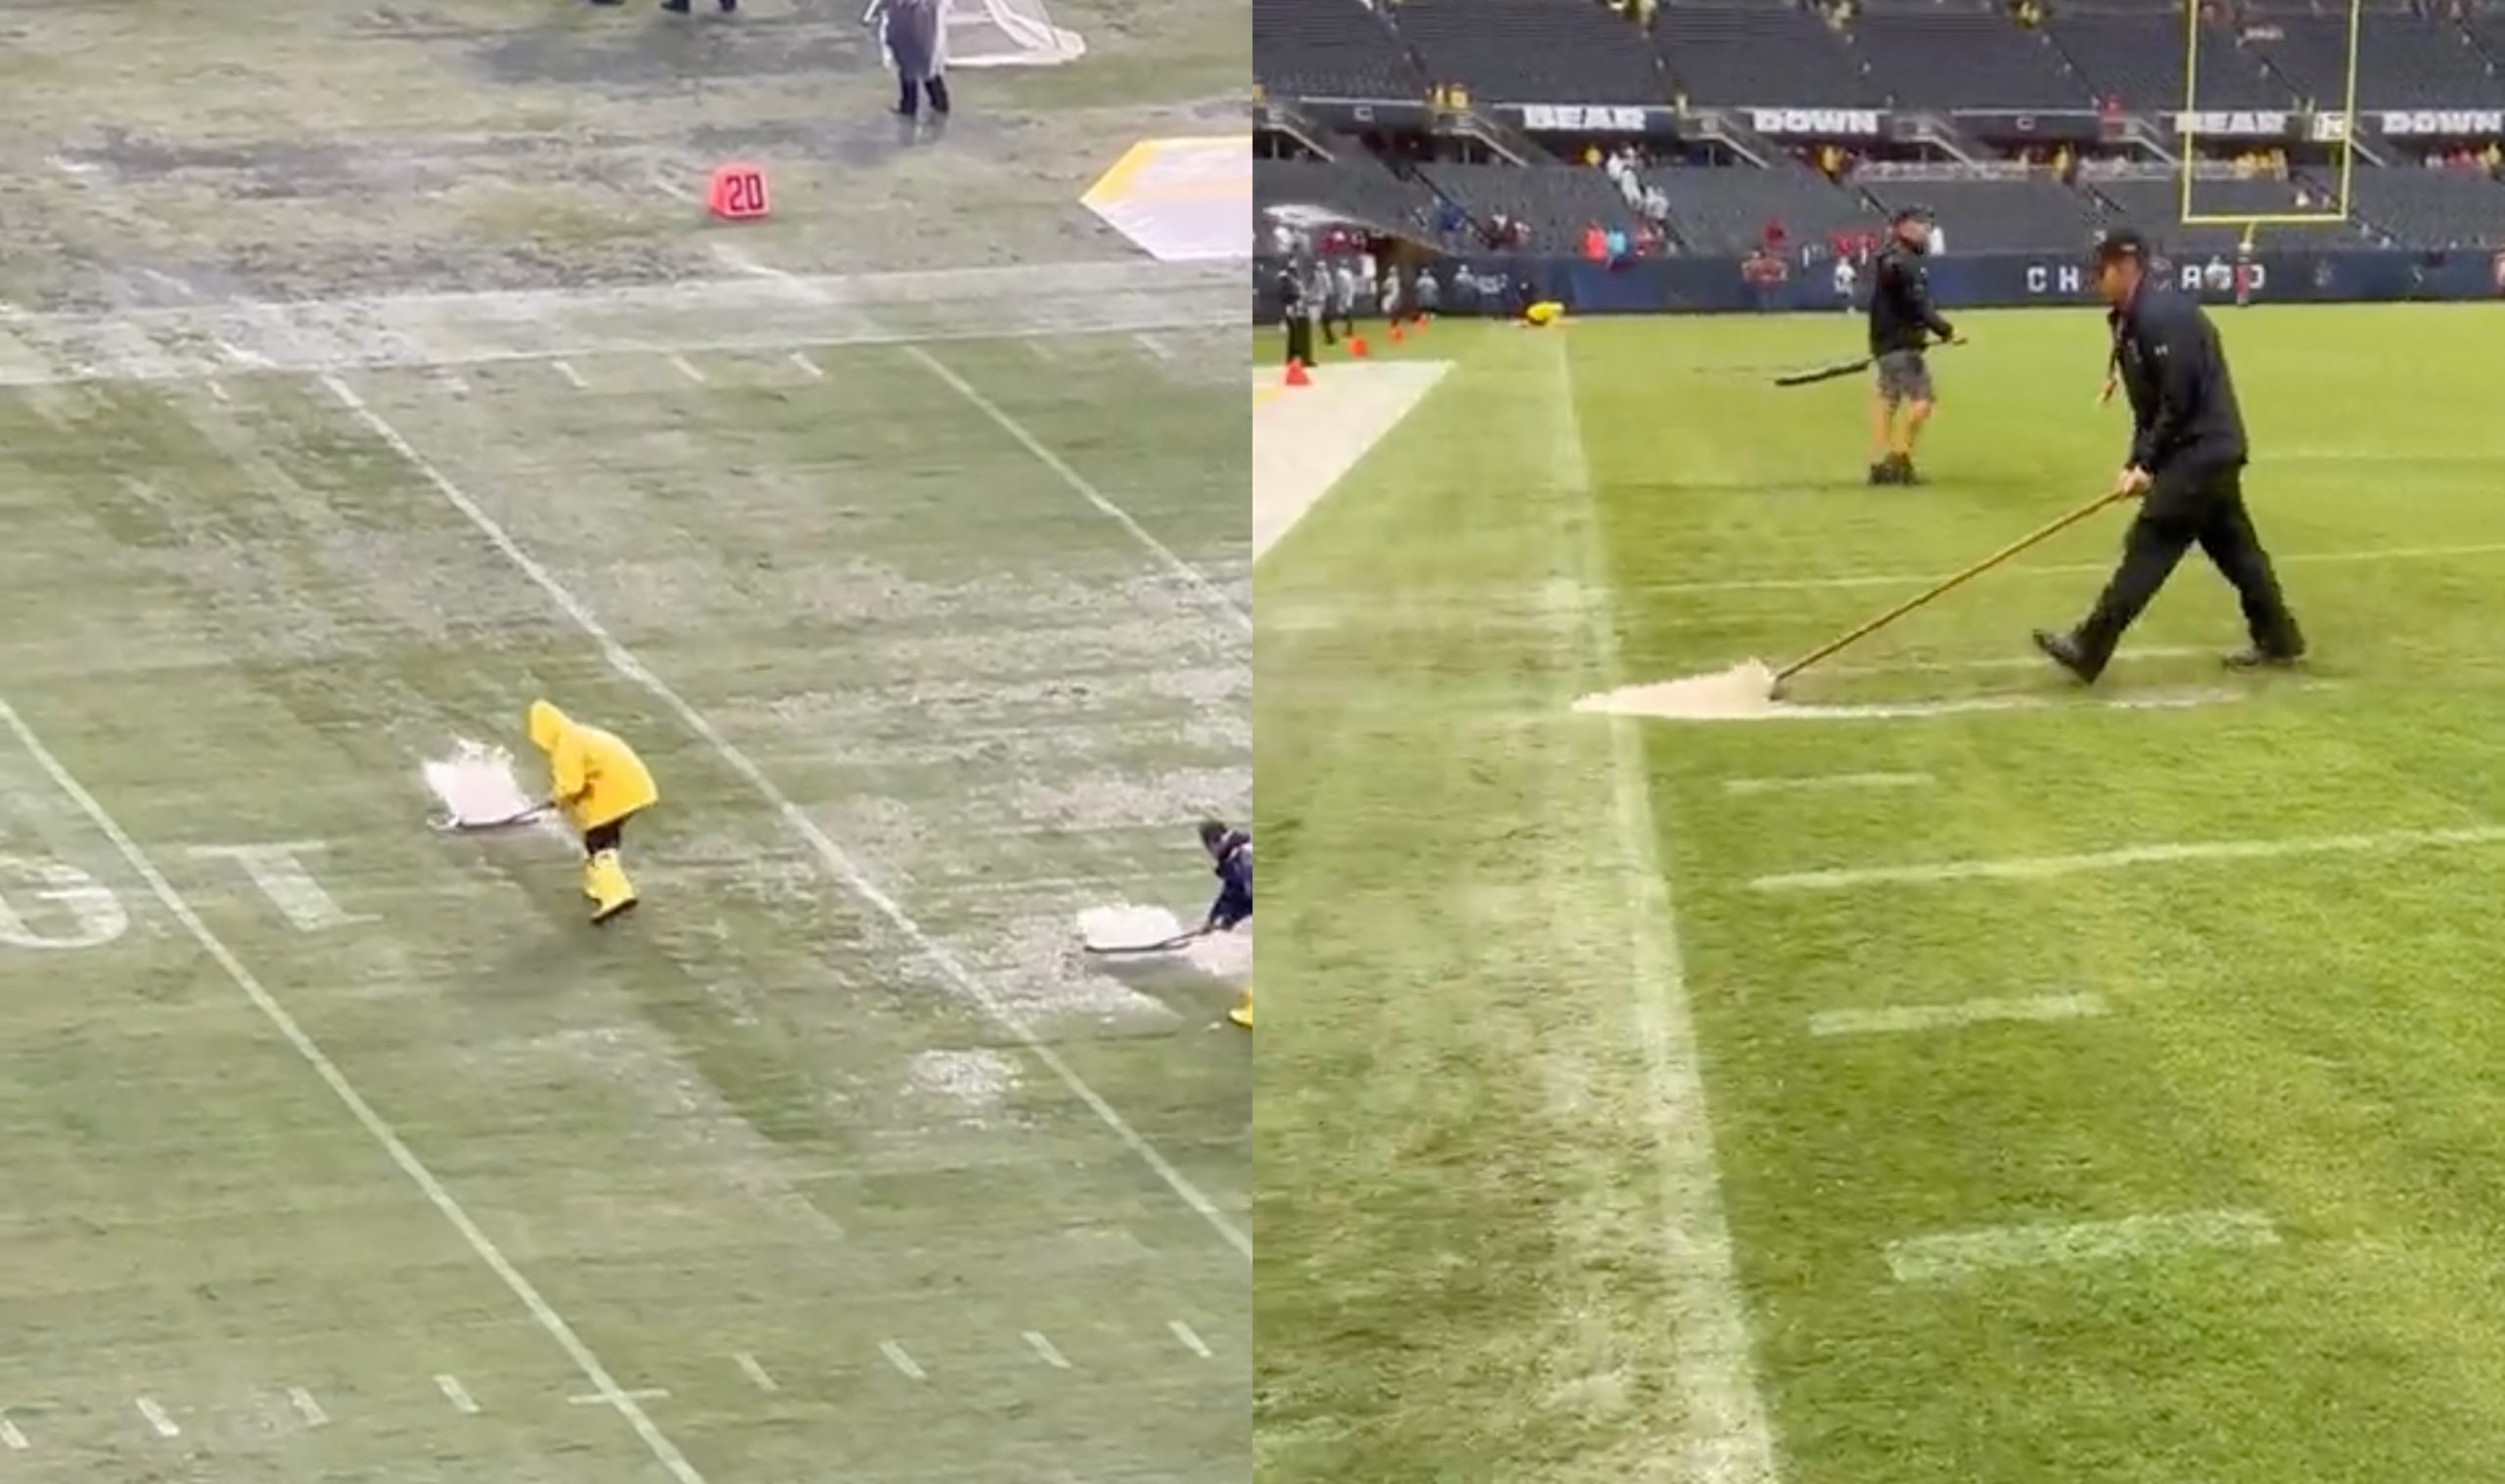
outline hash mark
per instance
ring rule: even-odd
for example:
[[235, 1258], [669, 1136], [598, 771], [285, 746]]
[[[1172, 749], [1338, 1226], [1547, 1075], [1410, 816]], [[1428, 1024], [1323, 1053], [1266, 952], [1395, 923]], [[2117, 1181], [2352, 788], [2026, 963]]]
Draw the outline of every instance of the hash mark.
[[1028, 1344], [1047, 1365], [1060, 1370], [1071, 1370], [1070, 1363], [1046, 1336], [1037, 1331], [1025, 1331], [1023, 1336]]
[[901, 1346], [892, 1339], [880, 1341], [880, 1349], [888, 1361], [904, 1375], [918, 1381], [927, 1379], [927, 1373]]
[[456, 1376], [446, 1373], [436, 1375], [434, 1379], [438, 1387], [456, 1411], [466, 1415], [476, 1415], [480, 1408]]
[[741, 1351], [734, 1358], [741, 1371], [760, 1389], [770, 1392], [779, 1391], [779, 1385], [752, 1355]]
[[180, 1428], [160, 1405], [152, 1399], [144, 1396], [137, 1399], [136, 1408], [159, 1437], [169, 1439], [180, 1436]]
[[556, 359], [551, 362], [552, 368], [574, 387], [580, 390], [589, 390], [589, 384], [569, 361], [563, 359]]
[[803, 352], [794, 350], [788, 358], [799, 369], [815, 380], [824, 380], [826, 374], [816, 363]]
[[589, 1393], [570, 1396], [569, 1402], [575, 1406], [614, 1405], [650, 1400], [669, 1399], [671, 1393], [665, 1389], [648, 1388]]
[[30, 1446], [24, 1435], [14, 1422], [4, 1417], [0, 1417], [0, 1443], [13, 1451], [24, 1451]]
[[291, 1403], [308, 1426], [317, 1428], [326, 1425], [329, 1420], [326, 1413], [304, 1387], [291, 1387], [288, 1393]]
[[1213, 1357], [1211, 1349], [1190, 1326], [1181, 1320], [1169, 1321], [1169, 1328], [1179, 1341], [1201, 1358], [1209, 1359]]
[[706, 379], [701, 370], [691, 361], [683, 355], [673, 355], [668, 358], [670, 364], [691, 382], [701, 384], [706, 383]]

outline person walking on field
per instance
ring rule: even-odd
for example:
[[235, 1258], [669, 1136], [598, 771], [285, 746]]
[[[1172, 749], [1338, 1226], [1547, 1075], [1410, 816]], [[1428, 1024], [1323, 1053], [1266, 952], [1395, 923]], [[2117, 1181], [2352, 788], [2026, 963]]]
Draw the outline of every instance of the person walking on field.
[[1913, 462], [1914, 447], [1935, 404], [1933, 384], [1924, 352], [1933, 339], [1955, 342], [1959, 337], [1932, 303], [1924, 258], [1931, 237], [1932, 212], [1925, 206], [1908, 206], [1894, 213], [1890, 239], [1873, 261], [1869, 309], [1870, 348], [1876, 372], [1868, 482], [1873, 485], [1907, 485], [1923, 483]]
[[2092, 257], [2098, 292], [2109, 305], [2114, 366], [2134, 414], [2134, 438], [2114, 493], [2141, 502], [2126, 535], [2122, 562], [2086, 618], [2068, 634], [2037, 630], [2036, 647], [2081, 681], [2092, 682], [2104, 671], [2124, 632], [2151, 602], [2190, 547], [2197, 543], [2238, 594], [2252, 645], [2225, 661], [2234, 668], [2287, 665], [2303, 655], [2306, 646], [2246, 510], [2240, 481], [2250, 450], [2223, 347], [2214, 325], [2199, 304], [2172, 292], [2149, 269], [2149, 247], [2140, 233], [2122, 228], [2103, 238]]
[[619, 852], [626, 824], [659, 801], [660, 794], [651, 772], [629, 744], [610, 732], [575, 721], [548, 700], [533, 700], [526, 714], [526, 734], [531, 743], [548, 758], [551, 777], [550, 801], [581, 835], [585, 855], [581, 890], [593, 903], [592, 922], [601, 924], [637, 906], [639, 896], [623, 871]]

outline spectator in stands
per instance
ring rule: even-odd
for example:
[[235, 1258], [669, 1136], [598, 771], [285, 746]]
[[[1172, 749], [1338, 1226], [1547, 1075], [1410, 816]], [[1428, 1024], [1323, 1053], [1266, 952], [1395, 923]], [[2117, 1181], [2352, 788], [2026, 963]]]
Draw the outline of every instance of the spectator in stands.
[[1582, 161], [1586, 167], [1601, 167], [1604, 162], [1599, 146], [1595, 143], [1587, 143], [1582, 155]]
[[1667, 225], [1670, 213], [1670, 205], [1666, 192], [1657, 185], [1648, 185], [1645, 190], [1641, 212], [1648, 223], [1658, 227]]
[[1638, 224], [1634, 240], [1634, 250], [1639, 257], [1657, 256], [1665, 245], [1662, 236], [1657, 224], [1649, 219]]
[[1581, 250], [1582, 255], [1587, 261], [1598, 262], [1605, 261], [1609, 255], [1607, 236], [1597, 222], [1587, 222], [1582, 234]]
[[1779, 217], [1769, 217], [1762, 227], [1760, 235], [1760, 245], [1765, 251], [1779, 257], [1783, 255], [1787, 249], [1789, 239], [1787, 229]]
[[1605, 243], [1609, 259], [1613, 266], [1627, 260], [1630, 252], [1629, 239], [1622, 228], [1612, 226], [1606, 233]]

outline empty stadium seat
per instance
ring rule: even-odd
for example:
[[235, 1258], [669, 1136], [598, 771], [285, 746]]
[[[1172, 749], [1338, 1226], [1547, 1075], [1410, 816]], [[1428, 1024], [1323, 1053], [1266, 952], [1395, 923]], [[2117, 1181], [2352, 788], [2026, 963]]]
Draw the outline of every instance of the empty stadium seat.
[[2418, 247], [2497, 248], [2505, 246], [2505, 187], [2482, 173], [2406, 167], [2378, 168], [2359, 166], [2352, 180], [2352, 214], [2397, 242]]
[[[2359, 28], [2357, 53], [2358, 104], [2367, 109], [2496, 107], [2505, 100], [2487, 60], [2459, 26], [2414, 17], [2369, 16]], [[2310, 98], [2319, 109], [2339, 109], [2345, 100], [2348, 54], [2348, 24], [2346, 16], [2275, 18], [2248, 27], [2250, 48], [2266, 60], [2300, 97]]]
[[1916, 203], [1931, 206], [1951, 253], [1989, 251], [2082, 251], [2093, 239], [2098, 214], [2088, 199], [2054, 179], [2038, 177], [2013, 180], [1872, 181], [1864, 189], [1890, 210]]
[[1355, 0], [1252, 0], [1253, 74], [1267, 90], [1290, 98], [1408, 100], [1426, 97], [1428, 82], [1412, 68], [1401, 45], [1372, 11]]
[[1852, 27], [1853, 44], [1866, 62], [1872, 80], [1901, 106], [1954, 109], [2080, 109], [2092, 105], [2093, 94], [2044, 33], [2025, 29], [1999, 15], [1934, 11], [1902, 14], [1867, 13]]
[[[2186, 30], [2179, 18], [2164, 16], [2070, 16], [2066, 13], [2050, 22], [2049, 33], [2096, 97], [2118, 94], [2126, 110], [2169, 112], [2183, 108]], [[2232, 34], [2211, 27], [2201, 34], [2198, 107], [2204, 110], [2289, 109], [2295, 106], [2294, 90], [2267, 70], [2258, 55], [2240, 49]]]
[[1792, 8], [1678, 5], [1661, 9], [1652, 37], [1672, 87], [1700, 106], [1876, 107], [1885, 99], [1863, 72], [1861, 63], [1835, 31], [1807, 12]]
[[1632, 22], [1595, 5], [1569, 0], [1408, 0], [1397, 9], [1395, 26], [1435, 83], [1462, 83], [1478, 101], [1506, 103], [1659, 105], [1668, 98], [1664, 79], [1639, 29]]

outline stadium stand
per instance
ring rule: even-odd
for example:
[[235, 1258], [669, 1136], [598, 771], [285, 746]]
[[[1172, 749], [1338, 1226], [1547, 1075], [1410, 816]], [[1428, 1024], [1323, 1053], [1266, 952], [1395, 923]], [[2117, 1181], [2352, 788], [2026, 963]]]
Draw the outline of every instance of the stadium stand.
[[1670, 96], [1659, 66], [1632, 23], [1597, 6], [1571, 0], [1408, 0], [1398, 9], [1397, 26], [1434, 83], [1461, 83], [1479, 101], [1498, 103], [1662, 104]]
[[1875, 107], [1883, 102], [1881, 92], [1863, 73], [1862, 64], [1833, 29], [1804, 10], [1767, 5], [1735, 6], [1665, 4], [1658, 14], [1653, 32], [1654, 44], [1672, 89], [1699, 106]]
[[[2406, 16], [2367, 16], [2358, 34], [2358, 104], [2363, 110], [2419, 107], [2434, 98], [2452, 108], [2496, 107], [2505, 101], [2491, 65], [2463, 30], [2446, 22]], [[2318, 108], [2339, 109], [2345, 100], [2348, 27], [2346, 16], [2278, 18], [2255, 27], [2249, 48], [2266, 60], [2300, 97], [2312, 99]]]
[[1922, 13], [1867, 15], [1852, 27], [1852, 36], [1873, 80], [1897, 106], [1955, 109], [2080, 109], [2092, 106], [2093, 91], [2044, 34], [2023, 28], [2000, 15], [1934, 11]]
[[1253, 52], [1255, 76], [1265, 88], [1279, 96], [1314, 99], [1422, 99], [1428, 94], [1428, 82], [1412, 66], [1402, 45], [1372, 11], [1350, 0], [1253, 0]]
[[1385, 227], [1407, 228], [1432, 219], [1436, 198], [1425, 185], [1401, 180], [1358, 149], [1351, 149], [1338, 160], [1257, 159], [1252, 163], [1255, 200], [1265, 204], [1288, 202], [1324, 207]]
[[1881, 181], [1870, 183], [1869, 194], [1888, 211], [1914, 204], [1930, 205], [1951, 251], [2000, 250], [2056, 251], [2078, 249], [2092, 239], [2096, 223], [2092, 205], [2076, 192], [2048, 177], [2020, 180]]
[[1587, 222], [1633, 232], [1638, 220], [1609, 178], [1598, 169], [1556, 166], [1523, 168], [1510, 166], [1440, 163], [1422, 168], [1420, 173], [1476, 218], [1483, 222], [1500, 211], [1522, 222], [1529, 232], [1529, 247], [1534, 251], [1572, 252]]
[[[2181, 21], [2161, 13], [2132, 16], [2056, 17], [2048, 29], [2056, 44], [2096, 96], [2116, 95], [2127, 110], [2169, 111], [2183, 107], [2186, 37]], [[2199, 106], [2205, 110], [2290, 109], [2296, 104], [2293, 88], [2267, 70], [2259, 57], [2239, 47], [2233, 35], [2216, 27], [2206, 27], [2200, 45]]]
[[2505, 247], [2505, 187], [2483, 174], [2404, 167], [2360, 168], [2353, 181], [2352, 213], [2394, 242], [2429, 247]]
[[1792, 241], [1821, 243], [1834, 231], [1876, 229], [1881, 219], [1860, 193], [1837, 187], [1813, 171], [1788, 165], [1772, 169], [1739, 168], [1662, 168], [1641, 172], [1647, 184], [1659, 186], [1668, 198], [1676, 233], [1696, 252], [1743, 253], [1758, 245], [1766, 222], [1781, 221]]

